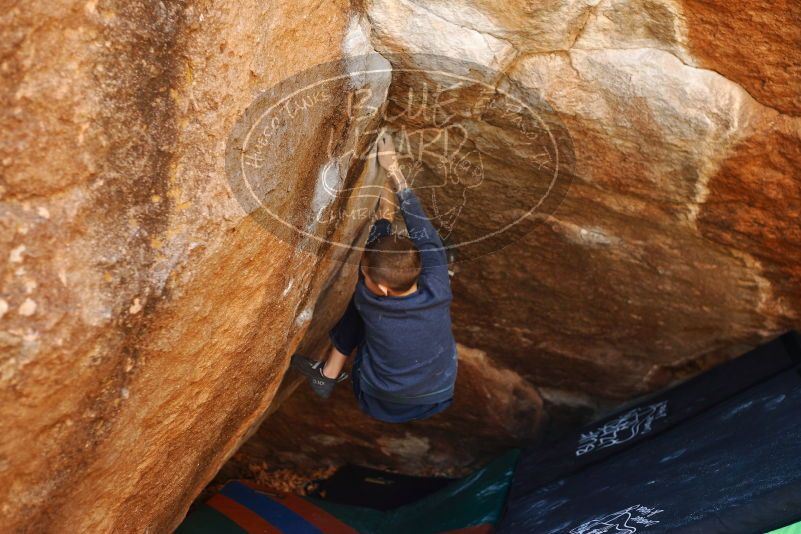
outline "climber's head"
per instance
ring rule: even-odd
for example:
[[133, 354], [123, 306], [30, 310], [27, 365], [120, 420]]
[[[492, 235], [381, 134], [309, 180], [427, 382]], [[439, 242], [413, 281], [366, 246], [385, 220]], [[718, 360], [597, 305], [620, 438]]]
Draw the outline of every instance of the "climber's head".
[[403, 295], [412, 290], [419, 277], [421, 270], [421, 260], [419, 251], [411, 240], [405, 237], [392, 234], [380, 237], [367, 246], [362, 260], [361, 269], [365, 279], [365, 284], [369, 290], [378, 295], [398, 296]]

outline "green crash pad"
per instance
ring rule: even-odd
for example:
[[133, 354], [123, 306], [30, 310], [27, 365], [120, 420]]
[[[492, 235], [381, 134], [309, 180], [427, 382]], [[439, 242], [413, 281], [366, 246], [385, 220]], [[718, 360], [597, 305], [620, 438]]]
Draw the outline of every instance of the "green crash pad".
[[801, 521], [796, 523], [792, 524], [776, 530], [774, 530], [766, 534], [801, 534]]
[[420, 501], [385, 512], [370, 509], [331, 503], [318, 499], [306, 498], [311, 502], [361, 532], [377, 534], [387, 534], [400, 533], [431, 534], [484, 525], [493, 525], [498, 522], [504, 509], [508, 491], [520, 451], [510, 450], [483, 468], [435, 493]]

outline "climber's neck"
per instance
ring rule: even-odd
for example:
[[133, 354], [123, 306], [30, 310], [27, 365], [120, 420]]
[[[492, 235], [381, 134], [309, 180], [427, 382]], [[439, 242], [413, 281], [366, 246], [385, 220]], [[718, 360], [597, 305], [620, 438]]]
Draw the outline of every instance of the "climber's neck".
[[364, 284], [370, 292], [378, 296], [383, 296], [402, 297], [410, 295], [418, 290], [418, 285], [416, 281], [407, 291], [395, 291], [380, 284], [375, 283], [370, 277], [363, 272]]
[[403, 297], [411, 294], [417, 291], [418, 287], [417, 283], [414, 283], [412, 287], [409, 289], [403, 292], [397, 292], [390, 290], [388, 290], [388, 296], [401, 297]]

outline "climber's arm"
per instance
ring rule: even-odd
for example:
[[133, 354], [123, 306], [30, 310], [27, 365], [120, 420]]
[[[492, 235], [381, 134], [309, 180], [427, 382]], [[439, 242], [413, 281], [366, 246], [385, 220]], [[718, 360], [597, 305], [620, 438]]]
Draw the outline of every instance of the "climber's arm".
[[387, 172], [384, 168], [380, 168], [379, 172], [383, 179], [384, 185], [379, 199], [378, 214], [378, 218], [387, 220], [393, 223], [397, 213], [396, 196], [386, 180], [387, 180]]
[[383, 133], [377, 143], [379, 163], [393, 181], [402, 213], [410, 239], [414, 242], [420, 252], [423, 269], [440, 274], [447, 280], [447, 256], [442, 242], [438, 233], [427, 216], [414, 192], [410, 189], [402, 172], [399, 167], [392, 138], [389, 134]]
[[413, 190], [409, 188], [399, 170], [398, 171], [399, 177], [396, 181], [397, 189], [397, 196], [409, 236], [420, 252], [422, 268], [427, 270], [438, 271], [447, 279], [447, 258], [444, 246], [438, 233], [429, 219]]

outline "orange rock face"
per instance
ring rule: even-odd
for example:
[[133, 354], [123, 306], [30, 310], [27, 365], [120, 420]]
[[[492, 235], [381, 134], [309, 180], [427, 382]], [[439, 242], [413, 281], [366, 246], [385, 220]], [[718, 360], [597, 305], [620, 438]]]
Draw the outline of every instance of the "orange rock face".
[[[724, 162], [709, 184], [709, 196], [716, 201], [707, 203], [699, 222], [699, 229], [706, 238], [740, 250], [748, 250], [753, 254], [755, 266], [762, 269], [768, 282], [763, 285], [764, 298], [760, 299], [760, 308], [769, 316], [783, 313], [788, 319], [781, 324], [789, 326], [798, 325], [801, 297], [801, 268], [797, 259], [801, 253], [801, 229], [797, 223], [801, 215], [801, 168], [797, 164], [801, 157], [801, 125], [798, 120], [768, 112], [753, 134], [741, 142]], [[768, 322], [766, 328], [775, 327]]]
[[[262, 2], [60, 2], [19, 3], [3, 13], [2, 106], [0, 201], [0, 414], [3, 438], [0, 442], [0, 529], [4, 532], [162, 532], [176, 525], [191, 502], [269, 406], [293, 348], [303, 335], [322, 287], [341, 267], [320, 244], [300, 248], [277, 238], [260, 224], [261, 214], [240, 204], [225, 179], [225, 143], [237, 120], [260, 92], [303, 69], [341, 57], [355, 16], [346, 3]], [[309, 214], [328, 153], [311, 143], [290, 153], [277, 145], [267, 156], [288, 166], [272, 176], [287, 189], [296, 209]], [[303, 115], [304, 122], [286, 135], [338, 141], [334, 156], [355, 143], [351, 124], [330, 118], [346, 105], [346, 92], [330, 90], [328, 101]], [[339, 169], [347, 181], [359, 178], [360, 162]], [[361, 229], [344, 223], [338, 230], [346, 239]]]
[[742, 86], [759, 102], [786, 114], [798, 116], [801, 112], [801, 59], [798, 54], [801, 47], [801, 5], [791, 0], [784, 0], [772, 2], [754, 1], [735, 3], [721, 1], [681, 0], [682, 8], [687, 21], [690, 50], [701, 66], [714, 70]]

